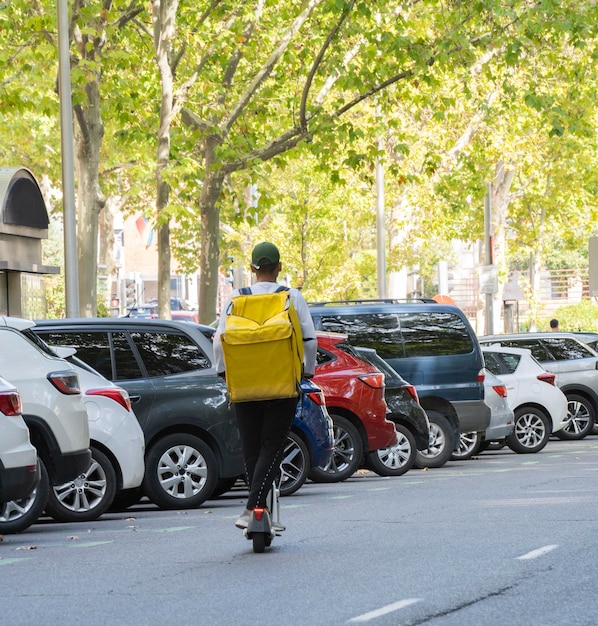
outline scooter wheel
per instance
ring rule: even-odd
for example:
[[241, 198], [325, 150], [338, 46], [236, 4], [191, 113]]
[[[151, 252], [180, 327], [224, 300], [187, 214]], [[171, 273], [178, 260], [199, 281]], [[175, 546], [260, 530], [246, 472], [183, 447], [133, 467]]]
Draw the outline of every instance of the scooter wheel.
[[254, 553], [263, 553], [267, 544], [266, 541], [266, 535], [263, 533], [255, 533], [252, 535], [253, 545], [253, 549]]

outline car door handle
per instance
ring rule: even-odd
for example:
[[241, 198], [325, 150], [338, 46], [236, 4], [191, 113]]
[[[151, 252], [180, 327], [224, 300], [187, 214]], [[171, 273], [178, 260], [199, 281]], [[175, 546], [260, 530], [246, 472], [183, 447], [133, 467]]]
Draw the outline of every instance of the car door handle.
[[139, 402], [141, 398], [142, 397], [138, 394], [133, 394], [135, 395], [129, 395], [129, 398], [132, 403]]

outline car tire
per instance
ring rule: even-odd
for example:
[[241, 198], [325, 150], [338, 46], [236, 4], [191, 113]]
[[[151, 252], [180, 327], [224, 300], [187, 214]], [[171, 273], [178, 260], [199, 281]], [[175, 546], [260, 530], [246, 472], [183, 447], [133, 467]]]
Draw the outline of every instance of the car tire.
[[199, 437], [188, 434], [171, 434], [153, 444], [146, 455], [143, 491], [156, 506], [165, 509], [189, 509], [198, 507], [211, 496], [218, 480], [218, 467], [214, 454], [208, 445]]
[[45, 510], [47, 514], [57, 521], [64, 522], [91, 521], [96, 519], [109, 509], [115, 497], [117, 485], [116, 473], [111, 461], [104, 453], [91, 446], [92, 460], [90, 466], [84, 473], [72, 480], [60, 485], [55, 485], [50, 488], [48, 499]]
[[568, 413], [570, 418], [564, 428], [554, 434], [562, 440], [579, 440], [584, 438], [593, 432], [595, 421], [595, 411], [590, 401], [583, 396], [576, 394], [567, 395], [568, 409]]
[[308, 449], [304, 442], [298, 434], [291, 431], [288, 435], [282, 460], [280, 466], [281, 472], [279, 486], [280, 496], [288, 496], [294, 493], [304, 484], [307, 479], [310, 467], [310, 457]]
[[417, 445], [414, 437], [410, 430], [405, 426], [401, 424], [395, 424], [398, 441], [396, 445], [389, 448], [371, 451], [366, 454], [366, 466], [380, 476], [401, 476], [414, 466], [416, 460], [417, 450]]
[[551, 435], [552, 425], [551, 419], [543, 412], [539, 409], [535, 407], [520, 407], [514, 411], [514, 427], [511, 433], [506, 437], [506, 443], [511, 450], [519, 454], [530, 453], [536, 453], [542, 450], [547, 444]]
[[454, 461], [463, 460], [467, 460], [476, 455], [480, 450], [483, 440], [482, 435], [477, 432], [470, 432], [460, 434], [460, 441], [458, 450], [452, 452], [450, 459]]
[[427, 451], [418, 451], [416, 456], [415, 467], [419, 469], [427, 468], [438, 468], [444, 466], [450, 458], [455, 448], [454, 431], [448, 419], [442, 414], [432, 410], [427, 410], [430, 426], [430, 444]]
[[38, 457], [40, 473], [40, 479], [35, 489], [25, 498], [4, 503], [0, 503], [0, 534], [10, 534], [22, 532], [35, 523], [44, 510], [47, 502], [49, 490], [49, 480], [46, 468], [42, 460]]
[[328, 483], [341, 482], [353, 475], [361, 465], [363, 454], [363, 443], [358, 430], [348, 419], [337, 415], [330, 415], [333, 421], [334, 441], [334, 448], [329, 462], [325, 465], [312, 468], [309, 472], [309, 477], [313, 482]]

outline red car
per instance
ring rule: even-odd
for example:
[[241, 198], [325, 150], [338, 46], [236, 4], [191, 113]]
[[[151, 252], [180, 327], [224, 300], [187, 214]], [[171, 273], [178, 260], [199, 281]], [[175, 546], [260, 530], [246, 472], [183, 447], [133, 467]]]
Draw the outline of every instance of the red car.
[[342, 334], [317, 332], [318, 362], [313, 380], [324, 392], [327, 408], [334, 425], [334, 451], [329, 464], [310, 469], [309, 477], [316, 482], [338, 482], [346, 479], [365, 463], [368, 454], [376, 450], [392, 447], [397, 444], [397, 435], [394, 423], [386, 419], [387, 407], [385, 400], [385, 390], [384, 375], [374, 366], [360, 359], [356, 351], [347, 341], [347, 336]]

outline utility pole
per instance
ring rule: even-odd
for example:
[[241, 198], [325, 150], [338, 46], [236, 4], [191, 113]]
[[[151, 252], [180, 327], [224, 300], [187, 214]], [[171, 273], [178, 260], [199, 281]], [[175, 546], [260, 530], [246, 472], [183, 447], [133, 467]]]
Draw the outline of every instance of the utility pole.
[[492, 206], [491, 198], [492, 196], [492, 184], [488, 183], [485, 199], [484, 212], [484, 259], [485, 265], [482, 269], [481, 291], [485, 294], [485, 334], [489, 335], [494, 333], [494, 295], [497, 291], [498, 287], [497, 267], [494, 265], [493, 252]]
[[383, 139], [379, 137], [378, 144], [378, 154], [376, 162], [376, 229], [377, 251], [377, 284], [378, 298], [382, 299], [386, 298], [386, 271], [385, 248], [385, 210], [384, 187], [384, 167], [380, 155], [384, 147]]
[[63, 223], [64, 237], [66, 317], [79, 317], [79, 310], [78, 262], [77, 253], [76, 222], [76, 212], [74, 182], [74, 158], [72, 104], [71, 93], [70, 66], [67, 0], [57, 0], [58, 40], [59, 66], [59, 93], [61, 128], [61, 148], [63, 199]]

